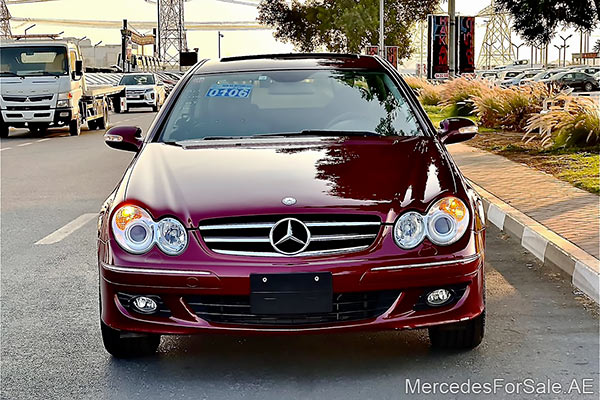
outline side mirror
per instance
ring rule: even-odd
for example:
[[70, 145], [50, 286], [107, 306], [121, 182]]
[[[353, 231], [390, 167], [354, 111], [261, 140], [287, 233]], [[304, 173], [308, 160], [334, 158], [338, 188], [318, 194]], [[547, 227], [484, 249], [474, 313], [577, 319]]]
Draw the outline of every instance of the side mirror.
[[80, 76], [83, 75], [83, 61], [81, 60], [76, 60], [75, 65], [75, 70], [76, 74]]
[[446, 119], [440, 122], [440, 127], [438, 131], [438, 135], [441, 141], [446, 145], [465, 141], [472, 139], [478, 132], [478, 127], [472, 120], [460, 117], [455, 117]]
[[157, 86], [164, 86], [165, 85], [164, 82], [157, 82]]
[[141, 127], [129, 126], [117, 126], [110, 129], [105, 133], [104, 138], [105, 142], [108, 146], [116, 149], [135, 152], [139, 152], [143, 144], [142, 131]]

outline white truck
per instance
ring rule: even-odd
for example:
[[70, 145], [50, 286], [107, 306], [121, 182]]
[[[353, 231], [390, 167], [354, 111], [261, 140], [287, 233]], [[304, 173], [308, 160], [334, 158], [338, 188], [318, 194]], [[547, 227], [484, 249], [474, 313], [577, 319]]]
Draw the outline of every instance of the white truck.
[[82, 125], [86, 123], [89, 129], [105, 129], [108, 124], [108, 112], [111, 107], [120, 109], [120, 99], [125, 96], [124, 86], [86, 86], [82, 55], [76, 43], [57, 39], [32, 39], [30, 34], [27, 38], [21, 37], [0, 43], [0, 137], [4, 138], [8, 136], [10, 127], [27, 127], [32, 134], [43, 134], [50, 127], [68, 127], [71, 135], [76, 136], [80, 134]]

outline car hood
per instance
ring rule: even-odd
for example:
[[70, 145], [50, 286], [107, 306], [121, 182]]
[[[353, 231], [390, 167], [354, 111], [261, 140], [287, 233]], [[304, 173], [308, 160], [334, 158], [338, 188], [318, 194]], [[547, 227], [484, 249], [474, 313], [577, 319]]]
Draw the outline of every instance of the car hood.
[[[367, 212], [379, 214], [383, 221], [393, 221], [398, 212], [408, 208], [424, 211], [430, 202], [444, 192], [455, 193], [459, 184], [457, 173], [446, 153], [434, 139], [423, 137], [390, 138], [309, 138], [257, 139], [240, 142], [231, 140], [201, 141], [185, 148], [161, 143], [150, 143], [145, 146], [132, 167], [125, 194], [126, 200], [138, 202], [147, 207], [155, 218], [164, 215], [175, 215], [189, 227], [196, 226], [200, 220], [213, 217], [300, 212]], [[294, 197], [298, 203], [288, 207], [281, 202], [284, 197]]]

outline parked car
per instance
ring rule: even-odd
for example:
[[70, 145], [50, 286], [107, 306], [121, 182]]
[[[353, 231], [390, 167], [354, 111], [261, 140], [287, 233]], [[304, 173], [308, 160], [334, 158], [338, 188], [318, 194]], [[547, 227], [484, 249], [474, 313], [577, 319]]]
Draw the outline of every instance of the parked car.
[[120, 86], [125, 86], [126, 92], [126, 108], [122, 111], [128, 111], [133, 108], [146, 107], [150, 107], [156, 112], [163, 104], [166, 98], [165, 85], [154, 73], [129, 73], [123, 75], [119, 83]]
[[598, 90], [600, 85], [598, 81], [592, 76], [582, 72], [577, 72], [569, 71], [567, 72], [559, 73], [550, 78], [550, 84], [556, 85], [564, 87], [569, 87], [574, 89], [572, 90], [577, 90], [589, 92], [594, 90]]
[[505, 69], [507, 70], [502, 70], [498, 71], [496, 82], [502, 82], [505, 80], [513, 78], [524, 72], [524, 70], [522, 69], [515, 70], [513, 69]]
[[543, 70], [538, 72], [533, 76], [526, 78], [521, 79], [519, 85], [523, 86], [533, 82], [538, 82], [545, 83], [554, 75], [561, 72], [566, 71], [562, 69], [551, 69], [549, 70]]
[[498, 71], [492, 71], [485, 70], [481, 71], [477, 71], [476, 73], [476, 77], [481, 79], [485, 79], [492, 80], [492, 81], [496, 80], [498, 75]]
[[583, 72], [592, 76], [597, 73], [600, 72], [600, 66], [581, 66], [573, 69], [575, 70], [573, 71], [582, 72]]
[[191, 334], [211, 331], [250, 334], [329, 332], [368, 330], [428, 328], [433, 347], [471, 349], [483, 339], [485, 312], [484, 277], [485, 220], [481, 199], [463, 177], [444, 146], [475, 137], [477, 126], [465, 118], [447, 118], [435, 129], [413, 93], [396, 70], [380, 57], [349, 55], [284, 54], [280, 55], [234, 57], [200, 62], [184, 76], [145, 137], [138, 127], [117, 126], [104, 135], [107, 146], [136, 153], [126, 173], [100, 210], [98, 240], [102, 335], [106, 350], [117, 357], [154, 353], [162, 334]]
[[524, 71], [517, 75], [511, 78], [508, 78], [500, 82], [499, 84], [506, 87], [513, 86], [518, 86], [522, 80], [528, 78], [532, 78], [540, 72], [539, 70], [526, 70], [528, 71]]

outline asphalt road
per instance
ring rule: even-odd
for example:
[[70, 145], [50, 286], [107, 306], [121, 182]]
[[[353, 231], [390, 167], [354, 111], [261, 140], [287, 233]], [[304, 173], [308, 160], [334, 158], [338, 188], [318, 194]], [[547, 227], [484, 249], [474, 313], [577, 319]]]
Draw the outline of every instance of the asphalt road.
[[[599, 326], [596, 310], [558, 275], [549, 274], [511, 238], [491, 227], [488, 232], [487, 263], [487, 334], [481, 347], [469, 352], [437, 352], [430, 349], [425, 331], [338, 334], [289, 337], [250, 337], [226, 336], [164, 337], [157, 356], [134, 360], [114, 360], [103, 350], [98, 323], [98, 286], [94, 216], [102, 202], [116, 184], [133, 155], [113, 150], [103, 145], [102, 131], [84, 131], [80, 137], [69, 137], [66, 131], [55, 132], [44, 138], [29, 138], [22, 129], [1, 142], [1, 343], [1, 399], [12, 399], [357, 399], [442, 398], [529, 398], [522, 386], [519, 394], [515, 384], [529, 378], [534, 385], [560, 384], [565, 389], [580, 387], [569, 394], [536, 395], [542, 398], [598, 398], [599, 360]], [[432, 395], [407, 392], [407, 378], [414, 389], [418, 378], [422, 383], [475, 383], [500, 385], [495, 396], [443, 394]], [[53, 244], [34, 244], [82, 215], [80, 228]], [[154, 116], [151, 112], [113, 116], [112, 124], [135, 124], [147, 128]], [[582, 396], [585, 384], [594, 394]], [[547, 393], [548, 386], [534, 387]]]

